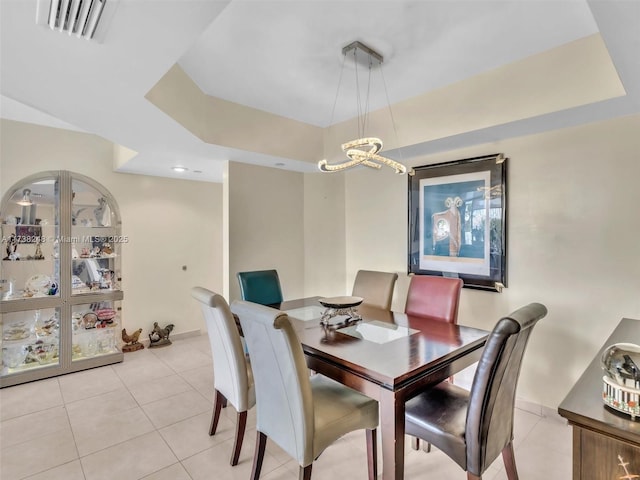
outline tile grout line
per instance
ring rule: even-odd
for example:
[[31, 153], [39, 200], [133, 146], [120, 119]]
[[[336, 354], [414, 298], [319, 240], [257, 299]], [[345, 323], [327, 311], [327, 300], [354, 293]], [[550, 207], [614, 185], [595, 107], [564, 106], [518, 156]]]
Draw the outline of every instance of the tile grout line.
[[86, 477], [83, 464], [79, 453], [78, 444], [70, 418], [66, 400], [65, 401], [64, 395], [62, 391], [62, 386], [59, 378], [57, 378], [58, 384], [60, 391], [61, 396], [63, 400], [63, 405], [71, 433], [73, 440], [77, 456], [77, 460], [80, 466], [80, 469], [82, 473], [83, 478], [86, 480]]

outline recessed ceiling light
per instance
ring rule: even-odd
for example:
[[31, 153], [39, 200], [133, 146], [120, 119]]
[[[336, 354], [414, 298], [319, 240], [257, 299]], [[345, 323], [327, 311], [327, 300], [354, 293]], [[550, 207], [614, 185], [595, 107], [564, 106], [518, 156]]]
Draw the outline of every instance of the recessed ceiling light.
[[188, 171], [188, 168], [187, 168], [183, 166], [175, 166], [171, 168], [173, 170], [180, 173]]

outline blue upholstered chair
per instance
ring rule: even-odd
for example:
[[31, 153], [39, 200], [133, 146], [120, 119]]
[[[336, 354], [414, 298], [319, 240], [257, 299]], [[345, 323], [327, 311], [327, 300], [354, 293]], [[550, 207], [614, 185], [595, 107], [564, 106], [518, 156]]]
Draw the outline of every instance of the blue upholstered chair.
[[258, 271], [237, 272], [237, 277], [240, 285], [241, 297], [243, 300], [269, 306], [278, 306], [283, 301], [283, 297], [278, 274], [276, 270], [264, 270]]

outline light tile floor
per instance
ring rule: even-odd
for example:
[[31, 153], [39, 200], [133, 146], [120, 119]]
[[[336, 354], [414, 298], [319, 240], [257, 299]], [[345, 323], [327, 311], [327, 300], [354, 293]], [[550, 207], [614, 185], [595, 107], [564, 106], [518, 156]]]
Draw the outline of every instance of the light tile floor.
[[[213, 369], [207, 336], [176, 340], [170, 347], [127, 353], [123, 363], [0, 390], [0, 480], [109, 480], [113, 479], [178, 480], [248, 480], [251, 469], [255, 437], [255, 409], [250, 412], [240, 463], [235, 468], [229, 465], [235, 425], [235, 412], [232, 407], [224, 408], [216, 436], [208, 436], [213, 396]], [[517, 409], [515, 419], [515, 451], [520, 477], [524, 480], [565, 480], [571, 478], [571, 430], [560, 417], [543, 417]], [[326, 450], [314, 464], [313, 480], [367, 479], [365, 432], [352, 432]], [[410, 450], [407, 442], [405, 479], [466, 479], [466, 474], [443, 454], [435, 449], [431, 454]], [[261, 478], [265, 480], [296, 480], [298, 467], [285, 453], [269, 441]], [[484, 479], [507, 479], [500, 458], [485, 473]]]

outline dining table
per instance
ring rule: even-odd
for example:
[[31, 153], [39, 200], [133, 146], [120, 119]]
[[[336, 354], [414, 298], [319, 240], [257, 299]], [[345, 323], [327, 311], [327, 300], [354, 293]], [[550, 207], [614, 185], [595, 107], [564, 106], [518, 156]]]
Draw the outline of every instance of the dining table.
[[[379, 405], [383, 480], [401, 480], [404, 474], [405, 436], [405, 402], [422, 391], [448, 378], [479, 360], [488, 335], [487, 331], [467, 326], [448, 323], [362, 305], [356, 308], [361, 320], [340, 325], [324, 325], [319, 321], [326, 309], [319, 302], [321, 296], [286, 301], [274, 306], [288, 314], [302, 345], [309, 368], [356, 390], [378, 401]], [[341, 321], [339, 316], [331, 321]]]

